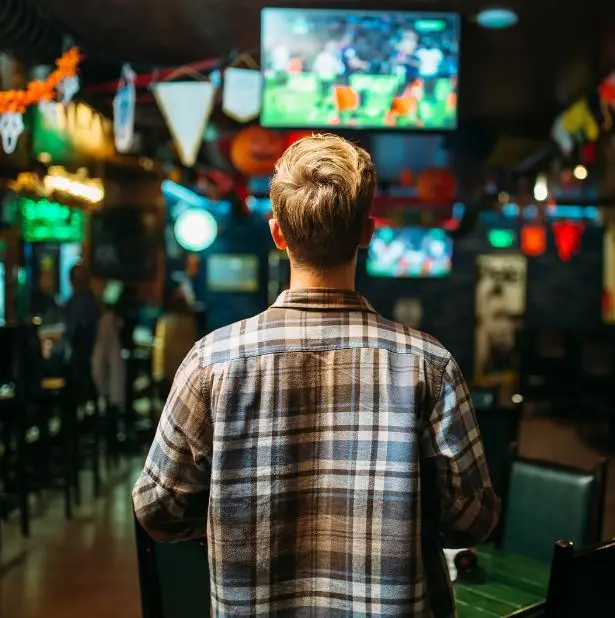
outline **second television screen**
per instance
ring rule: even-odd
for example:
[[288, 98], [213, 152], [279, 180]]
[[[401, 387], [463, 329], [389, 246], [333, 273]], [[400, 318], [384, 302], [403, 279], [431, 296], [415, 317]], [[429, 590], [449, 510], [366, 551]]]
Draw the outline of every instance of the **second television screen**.
[[315, 9], [311, 10], [271, 8], [263, 10], [261, 47], [264, 82], [261, 122], [264, 126], [282, 128], [341, 128], [433, 130], [455, 129], [457, 122], [457, 88], [459, 64], [459, 15], [446, 13], [384, 12]]

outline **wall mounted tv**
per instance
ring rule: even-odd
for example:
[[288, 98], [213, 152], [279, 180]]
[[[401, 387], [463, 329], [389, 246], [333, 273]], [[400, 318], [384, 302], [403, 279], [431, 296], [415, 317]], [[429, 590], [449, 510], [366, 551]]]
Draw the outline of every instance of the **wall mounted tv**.
[[418, 228], [383, 228], [377, 229], [368, 249], [367, 268], [368, 274], [375, 277], [406, 278], [418, 278], [443, 277], [450, 274], [452, 262], [453, 244], [452, 238], [443, 230], [439, 228]]
[[267, 8], [262, 11], [261, 49], [264, 78], [261, 125], [274, 128], [342, 128], [367, 129], [453, 130], [457, 123], [457, 96], [459, 61], [460, 17], [455, 13], [351, 11], [344, 9], [317, 9]]
[[159, 243], [160, 232], [156, 213], [144, 211], [134, 208], [111, 208], [93, 214], [91, 220], [91, 271], [93, 276], [97, 277], [121, 280], [140, 279], [149, 279], [154, 277], [156, 272], [156, 249]]

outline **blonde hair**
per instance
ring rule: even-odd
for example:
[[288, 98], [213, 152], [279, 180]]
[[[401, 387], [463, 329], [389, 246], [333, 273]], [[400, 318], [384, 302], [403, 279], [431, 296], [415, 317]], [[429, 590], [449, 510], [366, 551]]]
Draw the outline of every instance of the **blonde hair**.
[[324, 270], [349, 263], [356, 254], [374, 195], [376, 179], [375, 169], [370, 156], [365, 150], [338, 136], [326, 134], [303, 138], [289, 147], [277, 163], [271, 186], [271, 197], [274, 216], [278, 221], [293, 258], [299, 263]]

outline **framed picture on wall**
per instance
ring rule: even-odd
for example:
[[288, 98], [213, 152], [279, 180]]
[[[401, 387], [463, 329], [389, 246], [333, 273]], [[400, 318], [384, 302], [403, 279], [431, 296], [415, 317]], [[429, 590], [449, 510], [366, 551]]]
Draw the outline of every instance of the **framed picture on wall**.
[[492, 386], [511, 383], [515, 379], [514, 360], [516, 333], [525, 310], [526, 304], [527, 259], [523, 256], [516, 254], [481, 255], [477, 259], [477, 276], [475, 294], [475, 381], [477, 385]]

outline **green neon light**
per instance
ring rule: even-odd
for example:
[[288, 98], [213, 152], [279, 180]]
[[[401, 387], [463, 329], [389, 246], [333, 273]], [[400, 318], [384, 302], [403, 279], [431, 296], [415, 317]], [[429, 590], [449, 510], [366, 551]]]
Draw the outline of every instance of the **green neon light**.
[[507, 229], [491, 229], [488, 233], [488, 240], [492, 247], [497, 248], [509, 248], [515, 244], [516, 238], [514, 231]]
[[22, 237], [27, 242], [83, 242], [86, 215], [79, 209], [73, 208], [59, 203], [46, 200], [35, 200], [27, 198], [20, 198], [19, 203]]

